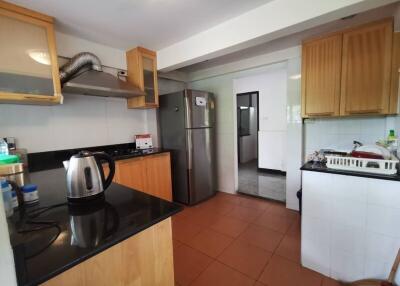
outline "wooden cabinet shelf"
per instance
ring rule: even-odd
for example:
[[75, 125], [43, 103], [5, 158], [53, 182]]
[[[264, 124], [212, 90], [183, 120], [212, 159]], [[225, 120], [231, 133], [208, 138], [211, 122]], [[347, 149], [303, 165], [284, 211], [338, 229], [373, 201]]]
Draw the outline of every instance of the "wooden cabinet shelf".
[[[394, 96], [395, 87], [391, 81], [398, 80], [398, 73], [394, 76], [394, 71], [398, 65], [393, 66], [392, 59], [392, 50], [398, 49], [398, 46], [393, 46], [393, 19], [386, 19], [371, 23], [358, 27], [339, 32], [313, 40], [303, 42], [302, 65], [302, 117], [342, 116], [363, 115], [381, 115], [394, 113], [393, 105], [397, 105], [397, 92]], [[395, 45], [400, 45], [395, 41]]]
[[53, 18], [0, 0], [0, 103], [34, 104], [41, 105], [50, 105], [62, 103], [61, 87], [59, 77], [53, 22]]
[[128, 99], [128, 108], [156, 108], [159, 106], [158, 93], [157, 70], [157, 58], [155, 52], [142, 47], [138, 47], [131, 50], [126, 53], [127, 61], [128, 81], [137, 86], [146, 93], [146, 95]]

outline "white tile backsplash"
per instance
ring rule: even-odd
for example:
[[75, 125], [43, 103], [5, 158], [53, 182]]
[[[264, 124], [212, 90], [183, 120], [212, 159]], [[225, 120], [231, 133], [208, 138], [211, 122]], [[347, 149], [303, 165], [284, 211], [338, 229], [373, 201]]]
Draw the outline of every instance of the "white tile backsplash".
[[129, 142], [133, 142], [133, 135], [147, 132], [146, 110], [127, 109], [125, 99], [97, 97], [92, 96], [72, 95], [65, 95], [64, 105], [48, 106], [4, 105], [0, 105], [0, 137], [16, 137], [18, 147], [27, 148], [29, 152], [37, 152], [104, 145]]
[[390, 129], [395, 129], [397, 134], [400, 130], [400, 116], [390, 116], [388, 117], [370, 117], [348, 118], [332, 118], [310, 119], [305, 120], [304, 129], [304, 144], [305, 156], [306, 156], [316, 150], [323, 148], [329, 148], [349, 150], [353, 148], [353, 141], [356, 140], [366, 144], [373, 144], [377, 141], [386, 138], [387, 135]]

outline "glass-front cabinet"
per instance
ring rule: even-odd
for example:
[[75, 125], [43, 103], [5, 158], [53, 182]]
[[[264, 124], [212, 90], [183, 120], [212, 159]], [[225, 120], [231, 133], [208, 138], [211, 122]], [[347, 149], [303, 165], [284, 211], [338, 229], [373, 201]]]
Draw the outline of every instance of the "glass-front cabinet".
[[43, 105], [57, 104], [62, 103], [61, 89], [58, 70], [53, 22], [53, 18], [15, 5], [0, 1], [0, 103], [38, 104]]
[[128, 81], [137, 86], [147, 94], [139, 97], [129, 98], [128, 101], [128, 108], [155, 108], [159, 106], [158, 101], [158, 94], [157, 71], [157, 64], [156, 53], [147, 49], [140, 47], [130, 50], [126, 53], [127, 59]]

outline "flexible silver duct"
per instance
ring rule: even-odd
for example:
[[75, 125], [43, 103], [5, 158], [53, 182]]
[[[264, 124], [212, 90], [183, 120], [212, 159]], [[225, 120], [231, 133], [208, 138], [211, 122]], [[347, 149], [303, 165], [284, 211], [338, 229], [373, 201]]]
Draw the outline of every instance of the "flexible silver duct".
[[60, 79], [61, 83], [63, 84], [76, 74], [83, 69], [89, 69], [97, 71], [102, 71], [101, 61], [97, 56], [91, 53], [87, 52], [81, 52], [72, 57], [71, 60], [62, 66], [59, 71]]

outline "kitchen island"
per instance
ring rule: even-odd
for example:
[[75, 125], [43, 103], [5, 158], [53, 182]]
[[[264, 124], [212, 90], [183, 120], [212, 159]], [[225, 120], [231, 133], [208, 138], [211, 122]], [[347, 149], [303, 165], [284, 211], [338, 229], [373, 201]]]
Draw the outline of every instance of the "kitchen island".
[[[325, 165], [318, 163], [307, 163], [302, 168], [302, 218], [301, 257], [302, 265], [338, 280], [345, 281], [351, 281], [368, 278], [387, 278], [400, 245], [400, 175], [385, 175], [329, 169]], [[398, 273], [395, 281], [400, 284], [400, 274]]]
[[[104, 199], [101, 198], [87, 205], [68, 205], [66, 199], [65, 169], [54, 169], [31, 173], [31, 181], [38, 185], [40, 200], [39, 204], [15, 213], [9, 221], [10, 239], [13, 248], [18, 285], [174, 285], [171, 225], [170, 217], [181, 210], [181, 206], [114, 183], [105, 192]], [[35, 231], [29, 231], [39, 227], [44, 229]]]

